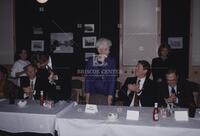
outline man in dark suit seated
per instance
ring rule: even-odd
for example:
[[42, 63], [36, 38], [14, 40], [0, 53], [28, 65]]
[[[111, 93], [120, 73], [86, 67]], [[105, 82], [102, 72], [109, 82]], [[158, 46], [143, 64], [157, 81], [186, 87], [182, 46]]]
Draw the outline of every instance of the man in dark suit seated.
[[46, 98], [50, 98], [50, 99], [54, 100], [56, 96], [55, 85], [48, 81], [51, 81], [51, 74], [48, 76], [46, 80], [43, 79], [45, 78], [37, 74], [37, 67], [31, 64], [29, 64], [24, 68], [26, 73], [27, 73], [28, 77], [22, 77], [20, 80], [20, 86], [23, 90], [24, 94], [24, 98], [37, 99], [41, 98], [40, 97], [40, 91], [43, 91]]
[[158, 84], [158, 101], [160, 106], [164, 106], [165, 107], [169, 102], [169, 104], [172, 103], [176, 106], [181, 107], [188, 107], [192, 104], [193, 105], [195, 105], [194, 98], [193, 99], [192, 89], [190, 84], [187, 80], [179, 79], [178, 74], [177, 76], [177, 71], [174, 69], [169, 69], [166, 74], [166, 81]]
[[147, 61], [143, 60], [140, 60], [136, 66], [135, 73], [136, 76], [134, 77], [128, 77], [125, 82], [124, 84], [118, 93], [119, 97], [119, 99], [123, 101], [123, 105], [126, 106], [137, 106], [152, 107], [154, 104], [155, 100], [156, 88], [154, 83], [150, 78], [149, 80], [150, 70], [150, 65]]

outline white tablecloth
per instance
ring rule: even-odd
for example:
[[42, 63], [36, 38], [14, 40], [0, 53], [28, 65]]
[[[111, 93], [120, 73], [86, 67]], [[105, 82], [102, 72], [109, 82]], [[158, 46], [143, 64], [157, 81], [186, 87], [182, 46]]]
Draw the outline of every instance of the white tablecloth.
[[[64, 136], [68, 135], [73, 136], [134, 136], [190, 136], [199, 136], [200, 132], [200, 116], [198, 111], [195, 118], [190, 118], [189, 121], [176, 121], [173, 116], [166, 118], [160, 118], [160, 120], [155, 123], [152, 119], [152, 108], [131, 109], [130, 107], [105, 106], [98, 106], [99, 113], [93, 114], [85, 113], [84, 110], [85, 106], [79, 105], [69, 109], [63, 110], [62, 113], [57, 116], [56, 121], [56, 129], [58, 132], [59, 136]], [[126, 120], [126, 113], [127, 109], [132, 110], [140, 110], [140, 115], [138, 121], [134, 121]], [[119, 113], [119, 119], [115, 121], [111, 121], [107, 119], [108, 112]]]
[[54, 134], [56, 114], [61, 111], [70, 104], [64, 101], [63, 101], [56, 103], [54, 107], [50, 109], [51, 108], [47, 108], [40, 106], [40, 104], [36, 102], [30, 101], [28, 103], [25, 107], [21, 108], [16, 105], [18, 104], [8, 104], [8, 100], [0, 102], [0, 130], [2, 130], [10, 132], [29, 132], [46, 133], [50, 133]]

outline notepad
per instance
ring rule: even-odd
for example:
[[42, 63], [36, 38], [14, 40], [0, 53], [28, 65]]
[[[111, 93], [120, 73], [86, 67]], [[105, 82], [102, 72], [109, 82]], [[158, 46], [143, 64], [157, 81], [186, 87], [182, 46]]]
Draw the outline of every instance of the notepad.
[[97, 113], [98, 112], [97, 105], [90, 104], [86, 104], [85, 111], [85, 113]]
[[175, 111], [175, 115], [174, 116], [176, 121], [188, 121], [189, 117], [188, 119], [188, 111]]
[[139, 120], [139, 111], [137, 111], [127, 110], [127, 114], [126, 119], [129, 120]]

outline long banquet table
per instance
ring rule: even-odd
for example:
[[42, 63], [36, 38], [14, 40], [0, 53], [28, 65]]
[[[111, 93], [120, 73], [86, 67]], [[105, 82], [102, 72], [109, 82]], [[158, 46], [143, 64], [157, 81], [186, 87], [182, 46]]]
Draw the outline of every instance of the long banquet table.
[[67, 108], [70, 104], [64, 101], [61, 101], [55, 104], [55, 106], [51, 108], [48, 108], [40, 106], [39, 102], [33, 101], [28, 101], [28, 103], [25, 107], [21, 108], [15, 104], [9, 104], [8, 100], [5, 100], [0, 102], [0, 130], [11, 132], [26, 132], [45, 133], [49, 133], [54, 134], [55, 128], [55, 123], [56, 115], [60, 112], [65, 108]]
[[[71, 106], [70, 108], [64, 110], [57, 116], [56, 121], [55, 129], [57, 130], [59, 136], [64, 136], [68, 135], [73, 136], [134, 136], [191, 136], [199, 136], [200, 132], [200, 120], [199, 109], [196, 113], [195, 118], [191, 118], [187, 121], [176, 121], [173, 115], [169, 117], [165, 118], [160, 118], [160, 120], [156, 122], [152, 120], [152, 108], [142, 107], [144, 108], [132, 108], [128, 107], [110, 106], [98, 106], [98, 113], [93, 114], [84, 112], [85, 106], [83, 105], [79, 105], [75, 106]], [[127, 110], [140, 110], [139, 120], [137, 121], [130, 120], [126, 120], [126, 114]], [[110, 113], [118, 113], [119, 117], [117, 120], [109, 120], [106, 116]], [[185, 109], [178, 109], [181, 110], [187, 110]]]

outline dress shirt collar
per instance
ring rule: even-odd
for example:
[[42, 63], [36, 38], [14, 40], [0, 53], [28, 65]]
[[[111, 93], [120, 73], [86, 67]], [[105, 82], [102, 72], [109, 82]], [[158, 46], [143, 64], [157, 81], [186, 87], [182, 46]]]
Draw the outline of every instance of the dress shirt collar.
[[36, 81], [36, 77], [32, 78], [34, 79], [30, 79], [30, 82], [33, 82], [34, 85]]
[[173, 87], [172, 86], [168, 86], [169, 93], [170, 97], [172, 93], [172, 88], [176, 89], [175, 90], [176, 95], [177, 93], [177, 85]]

